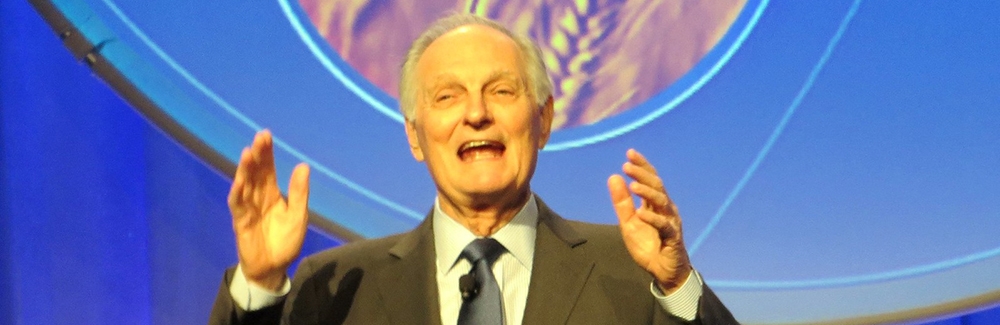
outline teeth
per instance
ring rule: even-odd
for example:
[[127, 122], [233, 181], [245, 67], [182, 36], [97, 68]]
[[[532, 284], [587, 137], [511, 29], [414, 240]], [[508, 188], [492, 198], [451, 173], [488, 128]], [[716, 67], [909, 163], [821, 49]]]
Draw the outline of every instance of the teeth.
[[463, 151], [473, 148], [482, 147], [491, 145], [491, 141], [482, 140], [478, 140], [480, 141], [471, 141], [466, 143], [460, 148], [460, 152]]
[[487, 148], [491, 147], [496, 148], [503, 150], [504, 146], [500, 143], [496, 141], [488, 140], [476, 140], [470, 141], [465, 143], [459, 148], [458, 153], [460, 155], [467, 151], [471, 149], [482, 148]]

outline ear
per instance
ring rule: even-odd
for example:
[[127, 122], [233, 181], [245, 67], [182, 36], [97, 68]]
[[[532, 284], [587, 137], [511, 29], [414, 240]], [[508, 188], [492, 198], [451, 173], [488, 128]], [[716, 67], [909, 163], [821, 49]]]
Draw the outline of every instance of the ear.
[[543, 149], [549, 139], [551, 132], [552, 124], [554, 116], [554, 100], [552, 96], [549, 96], [545, 103], [541, 107], [539, 114], [541, 132], [537, 146], [539, 150]]
[[409, 119], [404, 122], [405, 130], [407, 137], [408, 143], [412, 154], [414, 158], [418, 161], [424, 161], [424, 155], [421, 149], [419, 140], [416, 129], [415, 120]]

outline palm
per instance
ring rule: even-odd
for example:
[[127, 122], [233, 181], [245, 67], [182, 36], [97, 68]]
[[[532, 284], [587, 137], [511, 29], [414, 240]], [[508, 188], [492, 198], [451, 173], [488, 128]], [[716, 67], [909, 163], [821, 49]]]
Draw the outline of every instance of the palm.
[[664, 246], [661, 240], [659, 240], [659, 234], [657, 229], [642, 221], [637, 216], [632, 216], [625, 223], [620, 225], [625, 243], [636, 262], [648, 270], [658, 266], [653, 264], [656, 259], [655, 257], [660, 254]]
[[241, 259], [248, 272], [253, 273], [252, 267], [257, 267], [265, 269], [272, 269], [291, 262], [298, 253], [294, 248], [296, 241], [299, 237], [297, 224], [288, 221], [293, 218], [287, 208], [287, 203], [277, 192], [275, 184], [273, 189], [266, 189], [260, 204], [253, 204], [247, 207], [241, 216], [237, 217], [240, 221], [237, 240]]

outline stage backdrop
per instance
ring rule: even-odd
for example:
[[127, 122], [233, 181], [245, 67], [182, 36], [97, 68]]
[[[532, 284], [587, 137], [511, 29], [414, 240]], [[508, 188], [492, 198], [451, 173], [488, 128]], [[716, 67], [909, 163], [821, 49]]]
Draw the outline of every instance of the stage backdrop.
[[[312, 163], [314, 225], [305, 254], [348, 240], [400, 232], [412, 227], [430, 207], [434, 190], [424, 167], [409, 156], [396, 108], [396, 69], [408, 42], [430, 21], [448, 11], [468, 11], [496, 18], [539, 41], [556, 88], [557, 130], [541, 158], [532, 189], [568, 218], [609, 223], [614, 221], [603, 180], [621, 166], [626, 148], [637, 147], [656, 163], [685, 219], [686, 239], [697, 267], [741, 321], [748, 323], [923, 321], [992, 308], [998, 299], [1000, 207], [1000, 82], [997, 78], [1000, 32], [991, 22], [1000, 10], [988, 1], [941, 4], [845, 1], [771, 3], [761, 0], [654, 3], [602, 1], [422, 2], [420, 6], [387, 2], [280, 0], [266, 2], [65, 0], [34, 2], [51, 29], [23, 2], [4, 2], [0, 96], [3, 152], [0, 243], [9, 257], [0, 262], [0, 290], [8, 293], [0, 306], [0, 323], [199, 323], [205, 320], [223, 269], [236, 261], [224, 198], [233, 161], [255, 131], [267, 126], [276, 133], [279, 169], [285, 175], [298, 160]], [[940, 322], [998, 322], [996, 309]], [[128, 105], [91, 74], [92, 70], [128, 101]]]

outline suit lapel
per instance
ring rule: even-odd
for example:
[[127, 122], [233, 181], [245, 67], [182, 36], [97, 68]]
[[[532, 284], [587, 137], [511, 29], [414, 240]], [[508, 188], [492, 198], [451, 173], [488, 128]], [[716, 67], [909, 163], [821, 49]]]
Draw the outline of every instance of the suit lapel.
[[378, 284], [380, 296], [385, 305], [385, 309], [392, 324], [440, 324], [439, 300], [435, 272], [436, 268], [435, 264], [432, 223], [429, 215], [417, 228], [403, 236], [388, 252], [396, 261], [390, 263], [378, 273]]
[[[594, 267], [594, 262], [573, 252], [573, 248], [585, 243], [586, 239], [570, 227], [567, 221], [553, 212], [536, 196], [539, 212], [534, 261], [523, 324], [557, 324], [566, 323]], [[404, 235], [388, 252], [396, 261], [390, 263], [377, 274], [379, 293], [392, 324], [441, 324], [438, 291], [435, 274], [436, 270], [431, 217], [429, 215], [416, 229]]]
[[594, 266], [594, 262], [573, 253], [573, 248], [585, 243], [586, 239], [570, 227], [567, 221], [558, 216], [537, 197], [539, 212], [539, 221], [537, 229], [535, 254], [524, 319], [524, 324], [561, 324], [566, 323]]

